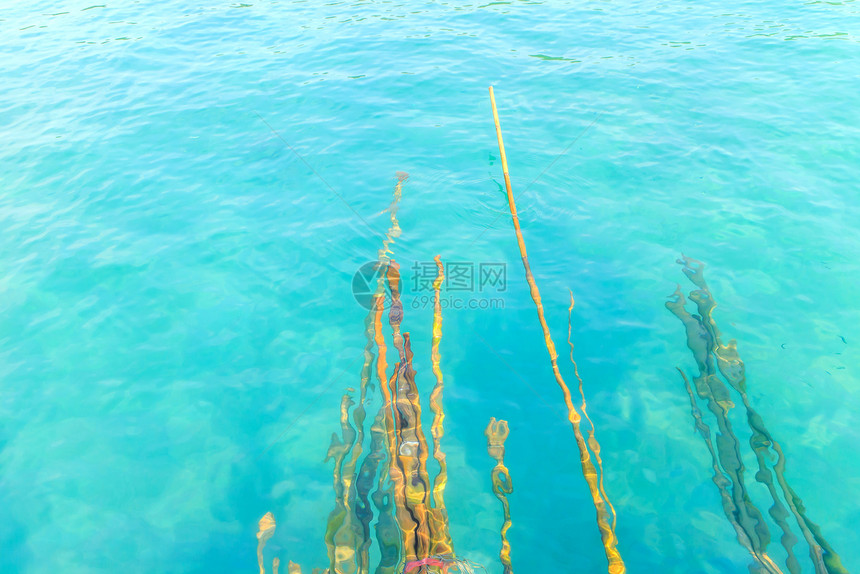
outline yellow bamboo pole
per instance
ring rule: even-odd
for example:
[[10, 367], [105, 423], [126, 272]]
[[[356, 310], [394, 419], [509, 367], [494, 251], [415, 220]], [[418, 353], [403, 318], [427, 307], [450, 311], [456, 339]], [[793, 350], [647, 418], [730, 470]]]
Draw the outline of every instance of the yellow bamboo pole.
[[582, 469], [596, 509], [598, 526], [608, 563], [608, 574], [625, 574], [626, 568], [617, 547], [617, 538], [610, 522], [610, 515], [607, 509], [608, 503], [601, 493], [597, 471], [591, 460], [586, 441], [580, 429], [581, 417], [573, 404], [570, 391], [561, 374], [557, 362], [557, 354], [544, 313], [539, 291], [529, 265], [526, 247], [521, 230], [510, 180], [499, 119], [492, 85], [489, 90], [509, 208], [511, 214], [519, 248], [531, 296], [536, 306], [547, 349], [549, 353], [554, 377], [563, 394], [568, 413], [568, 419], [572, 425], [579, 452]]

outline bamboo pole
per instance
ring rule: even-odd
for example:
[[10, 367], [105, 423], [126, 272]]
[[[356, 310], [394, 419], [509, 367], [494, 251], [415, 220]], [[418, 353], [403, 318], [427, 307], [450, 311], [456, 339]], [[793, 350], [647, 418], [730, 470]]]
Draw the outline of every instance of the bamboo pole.
[[508, 203], [531, 296], [536, 306], [547, 349], [549, 353], [553, 372], [556, 382], [562, 391], [568, 412], [568, 417], [573, 429], [579, 451], [582, 470], [596, 509], [598, 526], [608, 563], [608, 574], [625, 574], [626, 568], [617, 547], [617, 538], [610, 522], [610, 515], [607, 509], [608, 502], [601, 493], [597, 471], [591, 460], [586, 441], [582, 434], [580, 427], [581, 417], [573, 404], [570, 391], [561, 374], [557, 362], [557, 354], [544, 313], [539, 291], [529, 265], [526, 247], [521, 230], [510, 180], [499, 119], [492, 85], [489, 90], [506, 189]]

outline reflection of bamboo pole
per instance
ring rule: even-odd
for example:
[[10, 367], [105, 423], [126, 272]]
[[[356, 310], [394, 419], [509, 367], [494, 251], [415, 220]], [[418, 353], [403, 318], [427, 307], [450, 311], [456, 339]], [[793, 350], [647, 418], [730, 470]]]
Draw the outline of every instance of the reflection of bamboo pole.
[[568, 342], [570, 349], [570, 360], [574, 369], [574, 374], [578, 382], [578, 386], [579, 392], [582, 398], [581, 408], [582, 412], [589, 424], [589, 428], [588, 445], [593, 453], [597, 466], [599, 478], [599, 489], [601, 494], [608, 504], [612, 520], [611, 529], [614, 533], [616, 526], [616, 512], [604, 489], [602, 458], [600, 457], [601, 449], [595, 435], [595, 427], [587, 412], [587, 405], [583, 387], [583, 381], [578, 372], [578, 367], [573, 357], [573, 344], [571, 340], [572, 328], [572, 312], [574, 305], [574, 299], [570, 289], [570, 305], [568, 311]]
[[392, 375], [383, 387], [385, 398], [385, 422], [388, 427], [391, 475], [395, 478], [394, 493], [402, 538], [404, 560], [408, 563], [434, 556], [453, 556], [453, 547], [447, 525], [447, 515], [444, 503], [444, 490], [447, 480], [447, 467], [440, 443], [443, 432], [444, 413], [441, 404], [443, 385], [439, 348], [442, 324], [440, 294], [441, 284], [444, 278], [442, 263], [437, 255], [437, 277], [434, 283], [435, 298], [431, 352], [431, 362], [436, 381], [430, 400], [434, 418], [432, 427], [433, 453], [440, 467], [435, 486], [430, 481], [427, 462], [431, 450], [421, 425], [421, 409], [409, 333], [401, 330], [403, 318], [403, 305], [400, 294], [400, 276], [397, 264], [391, 260], [385, 271], [385, 281], [391, 296], [389, 315], [393, 344], [399, 356]]
[[613, 574], [622, 574], [627, 570], [617, 547], [617, 538], [611, 526], [607, 504], [608, 499], [604, 499], [599, 486], [596, 469], [591, 461], [586, 442], [580, 430], [580, 415], [573, 404], [570, 391], [562, 377], [557, 364], [557, 355], [545, 317], [539, 291], [529, 265], [525, 244], [521, 230], [510, 180], [498, 114], [492, 86], [489, 90], [499, 147], [508, 203], [526, 276], [532, 298], [536, 306], [547, 349], [549, 353], [554, 377], [563, 394], [568, 413], [568, 419], [572, 425], [580, 455], [581, 466], [596, 509], [598, 526], [608, 563], [608, 573]]
[[509, 433], [507, 421], [491, 419], [485, 431], [488, 443], [488, 453], [497, 462], [492, 472], [493, 492], [502, 503], [504, 520], [500, 533], [502, 542], [502, 547], [500, 551], [500, 560], [503, 566], [504, 574], [512, 574], [511, 556], [511, 547], [507, 537], [507, 532], [511, 526], [510, 507], [506, 495], [513, 493], [513, 487], [509, 471], [504, 463], [504, 445]]
[[[787, 550], [789, 567], [792, 572], [799, 569], [790, 546], [797, 540], [787, 527], [784, 507], [780, 501], [767, 465], [768, 445], [778, 457], [772, 471], [810, 549], [810, 557], [814, 564], [816, 574], [848, 574], [839, 556], [824, 538], [818, 526], [807, 517], [801, 500], [785, 479], [785, 457], [779, 444], [771, 435], [760, 416], [752, 407], [747, 394], [744, 364], [737, 351], [736, 341], [731, 340], [724, 346], [720, 339], [720, 333], [712, 314], [716, 304], [704, 278], [705, 263], [683, 255], [678, 263], [684, 265], [683, 272], [699, 289], [690, 293], [690, 299], [696, 304], [699, 315], [698, 327], [705, 335], [702, 340], [707, 341], [707, 365], [714, 371], [710, 354], [716, 359], [718, 370], [740, 396], [747, 414], [747, 420], [752, 432], [750, 443], [759, 464], [759, 470], [755, 478], [767, 487], [774, 501], [770, 514], [783, 530], [783, 544]], [[683, 307], [684, 300], [679, 288], [675, 294], [678, 298], [675, 310], [667, 303], [668, 307], [687, 324], [693, 323], [691, 319], [686, 319], [676, 311], [678, 302]], [[690, 342], [688, 333], [688, 346], [693, 349]], [[704, 352], [699, 349], [699, 357]]]
[[359, 400], [352, 412], [353, 427], [349, 422], [349, 410], [353, 403], [349, 395], [343, 397], [341, 408], [342, 441], [334, 435], [328, 456], [335, 459], [334, 477], [335, 507], [329, 516], [325, 538], [332, 570], [338, 574], [365, 574], [369, 572], [370, 524], [374, 515], [369, 506], [369, 492], [381, 453], [371, 452], [359, 469], [365, 436], [365, 402], [373, 368], [374, 356], [375, 307], [385, 294], [385, 276], [392, 264], [390, 257], [392, 244], [400, 234], [397, 211], [407, 173], [398, 172], [392, 199], [388, 209], [390, 216], [390, 224], [378, 253], [377, 272], [378, 278], [374, 294], [374, 308], [370, 309], [365, 320], [365, 331], [366, 342], [360, 382]]
[[[380, 556], [380, 560], [376, 570], [376, 574], [394, 574], [399, 562], [401, 546], [401, 539], [400, 530], [394, 516], [394, 503], [392, 490], [388, 484], [389, 470], [389, 464], [380, 464], [377, 486], [372, 495], [372, 501], [377, 510], [377, 518], [375, 527]], [[381, 462], [385, 462], [386, 456], [387, 432], [385, 426], [385, 415], [382, 407], [371, 427], [372, 442], [371, 447], [372, 452], [379, 453]]]
[[359, 544], [355, 551], [359, 573], [364, 574], [368, 573], [370, 568], [370, 559], [369, 552], [372, 541], [370, 534], [370, 524], [373, 519], [373, 512], [370, 507], [369, 494], [377, 468], [380, 453], [371, 451], [358, 466], [358, 462], [362, 452], [366, 433], [365, 428], [366, 413], [365, 406], [368, 388], [372, 374], [374, 340], [373, 335], [373, 314], [370, 310], [365, 320], [365, 339], [364, 362], [361, 372], [359, 399], [358, 404], [353, 412], [353, 420], [358, 432], [354, 445], [353, 456], [348, 468], [354, 475], [354, 492], [352, 496], [353, 512], [357, 521], [357, 526], [360, 530]]
[[335, 507], [330, 514], [327, 523], [325, 538], [328, 551], [331, 569], [338, 574], [353, 574], [359, 569], [356, 560], [356, 547], [361, 545], [353, 520], [354, 514], [354, 494], [353, 481], [354, 469], [350, 470], [347, 457], [354, 446], [357, 434], [349, 420], [349, 410], [353, 403], [349, 395], [345, 394], [341, 401], [340, 421], [342, 441], [334, 434], [326, 459], [334, 458], [333, 484], [335, 493]]
[[722, 505], [727, 518], [735, 529], [739, 543], [750, 552], [753, 557], [766, 572], [773, 574], [781, 574], [780, 570], [766, 552], [757, 550], [754, 545], [749, 534], [738, 520], [740, 513], [728, 489], [730, 482], [720, 469], [718, 456], [713, 444], [710, 427], [703, 420], [701, 412], [697, 405], [689, 380], [682, 370], [678, 369], [684, 381], [686, 390], [689, 396], [691, 404], [691, 413], [694, 418], [696, 428], [705, 442], [711, 457], [714, 475], [712, 479], [720, 493]]
[[[382, 318], [384, 307], [384, 286], [392, 263], [389, 256], [391, 243], [400, 235], [400, 228], [396, 216], [398, 203], [402, 193], [402, 184], [408, 177], [406, 173], [398, 172], [398, 181], [395, 187], [393, 200], [389, 209], [391, 225], [383, 243], [383, 248], [379, 251], [378, 284], [373, 300], [373, 337], [377, 347], [376, 368], [377, 379], [383, 395], [384, 403], [381, 410], [383, 426], [376, 432], [386, 438], [380, 445], [387, 446], [388, 463], [386, 472], [392, 483], [392, 493], [388, 496], [382, 494], [384, 475], [380, 476], [379, 486], [374, 494], [374, 501], [378, 508], [390, 508], [393, 496], [398, 524], [402, 529], [410, 519], [402, 511], [404, 500], [404, 476], [400, 468], [396, 463], [397, 457], [397, 442], [392, 410], [393, 404], [393, 397], [386, 372], [388, 367], [386, 356], [387, 348], [382, 330]], [[391, 562], [396, 558], [395, 547], [389, 543], [382, 558], [387, 559], [385, 566], [381, 564], [378, 570], [393, 571], [395, 567]], [[384, 526], [381, 516], [376, 531], [382, 547], [382, 538], [387, 538], [390, 524], [386, 518]]]
[[263, 549], [269, 539], [274, 535], [276, 524], [273, 514], [271, 512], [267, 512], [258, 522], [258, 531], [256, 535], [258, 540], [257, 553], [259, 572], [261, 574], [265, 574], [265, 568], [263, 554]]
[[726, 347], [720, 342], [720, 333], [712, 314], [717, 304], [709, 290], [703, 274], [704, 264], [691, 258], [683, 257], [684, 274], [700, 289], [690, 293], [690, 300], [696, 304], [699, 315], [696, 320], [707, 335], [700, 340], [707, 342], [708, 359], [706, 363], [711, 372], [715, 371], [711, 354], [716, 360], [717, 369], [735, 390], [740, 393], [746, 410], [748, 422], [752, 431], [749, 441], [757, 460], [758, 470], [753, 477], [767, 488], [773, 502], [768, 512], [782, 531], [781, 542], [786, 551], [786, 566], [791, 574], [799, 574], [801, 570], [800, 565], [793, 551], [793, 547], [797, 540], [787, 520], [788, 513], [778, 495], [768, 463], [769, 455], [768, 445], [773, 442], [755, 421], [760, 419], [749, 404], [745, 390], [744, 365], [737, 352], [735, 341], [730, 341]]
[[421, 424], [421, 409], [412, 361], [413, 356], [409, 334], [401, 331], [403, 309], [399, 288], [400, 276], [396, 263], [392, 262], [388, 269], [386, 280], [392, 298], [389, 313], [389, 323], [392, 329], [392, 338], [400, 357], [390, 381], [397, 446], [397, 462], [404, 477], [403, 490], [404, 514], [408, 514], [410, 521], [401, 523], [404, 537], [404, 558], [408, 561], [425, 558], [430, 555], [431, 531], [428, 508], [428, 498], [431, 487], [426, 467], [429, 449]]
[[440, 364], [441, 358], [439, 348], [442, 335], [442, 319], [440, 293], [444, 277], [443, 265], [438, 254], [434, 259], [437, 266], [437, 275], [433, 283], [434, 293], [434, 308], [431, 347], [431, 361], [436, 383], [430, 396], [430, 406], [434, 416], [431, 431], [433, 442], [433, 455], [439, 465], [439, 471], [435, 479], [432, 491], [432, 507], [429, 511], [431, 527], [431, 555], [442, 555], [453, 553], [453, 547], [448, 527], [448, 519], [444, 499], [444, 492], [447, 482], [447, 465], [445, 453], [441, 450], [441, 439], [444, 434], [444, 413], [441, 403], [443, 391], [443, 375]]
[[[377, 377], [384, 399], [383, 411], [387, 438], [386, 443], [388, 448], [389, 476], [392, 482], [394, 502], [399, 527], [406, 532], [414, 527], [414, 521], [403, 510], [405, 506], [405, 496], [404, 475], [397, 462], [398, 454], [396, 428], [394, 419], [393, 400], [390, 383], [386, 376], [387, 364], [385, 357], [386, 351], [386, 346], [381, 324], [381, 319], [383, 312], [383, 303], [382, 296], [376, 296], [375, 304], [374, 334], [378, 349], [377, 358]], [[391, 375], [392, 382], [396, 375]]]
[[694, 380], [696, 391], [700, 398], [706, 401], [708, 410], [713, 414], [717, 422], [716, 451], [723, 470], [730, 480], [733, 509], [733, 517], [742, 528], [745, 538], [739, 535], [738, 541], [745, 546], [745, 539], [749, 540], [755, 557], [761, 557], [761, 562], [768, 562], [765, 558], [770, 536], [769, 530], [762, 514], [752, 501], [744, 477], [746, 469], [743, 463], [739, 440], [733, 430], [728, 413], [734, 407], [728, 389], [717, 375], [711, 351], [711, 342], [708, 334], [700, 323], [700, 319], [689, 314], [684, 307], [686, 301], [679, 289], [675, 292], [676, 299], [665, 303], [667, 309], [680, 319], [685, 327], [688, 347], [693, 354], [700, 374]]

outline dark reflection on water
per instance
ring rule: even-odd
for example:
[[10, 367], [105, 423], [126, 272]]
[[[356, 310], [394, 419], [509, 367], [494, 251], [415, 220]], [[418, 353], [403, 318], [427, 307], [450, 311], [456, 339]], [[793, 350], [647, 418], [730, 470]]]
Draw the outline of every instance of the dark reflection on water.
[[704, 263], [685, 256], [679, 261], [687, 278], [698, 288], [690, 292], [689, 299], [695, 304], [697, 314], [691, 314], [685, 308], [686, 301], [679, 286], [666, 306], [685, 326], [688, 346], [696, 362], [699, 373], [692, 379], [696, 393], [717, 421], [716, 451], [710, 428], [704, 421], [687, 376], [679, 369], [690, 397], [692, 413], [698, 430], [704, 439], [712, 459], [714, 474], [713, 480], [719, 490], [724, 511], [737, 534], [738, 541], [755, 559], [750, 571], [777, 574], [783, 572], [767, 553], [770, 531], [761, 512], [752, 501], [744, 477], [745, 468], [739, 440], [729, 420], [729, 411], [735, 407], [727, 383], [741, 399], [752, 434], [749, 441], [757, 462], [756, 481], [764, 485], [773, 501], [768, 513], [782, 532], [780, 540], [787, 555], [785, 563], [790, 574], [801, 573], [801, 566], [793, 550], [797, 541], [788, 519], [793, 515], [809, 548], [809, 555], [817, 574], [848, 574], [839, 557], [824, 538], [818, 526], [807, 517], [803, 502], [787, 481], [785, 456], [780, 445], [771, 435], [760, 416], [753, 408], [748, 397], [744, 364], [738, 353], [735, 339], [722, 344], [720, 333], [712, 314], [716, 304], [704, 278]]

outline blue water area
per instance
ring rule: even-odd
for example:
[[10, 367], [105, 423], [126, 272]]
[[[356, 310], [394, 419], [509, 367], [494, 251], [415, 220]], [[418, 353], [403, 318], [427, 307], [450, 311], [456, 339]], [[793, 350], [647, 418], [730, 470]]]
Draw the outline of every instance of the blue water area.
[[[258, 519], [271, 510], [278, 524], [263, 557], [300, 562], [305, 571], [330, 564], [323, 535], [334, 502], [333, 461], [325, 460], [332, 433], [340, 433], [341, 396], [359, 393], [367, 311], [352, 295], [355, 270], [379, 257], [398, 171], [408, 173], [397, 213], [401, 233], [389, 248], [403, 273], [404, 329], [410, 331], [424, 407], [435, 382], [431, 369], [432, 292], [421, 281], [436, 254], [450, 264], [441, 340], [450, 528], [456, 552], [498, 574], [502, 508], [492, 491], [484, 430], [491, 416], [510, 425], [505, 461], [512, 475], [510, 543], [516, 572], [607, 572], [607, 563], [562, 395], [556, 386], [509, 216], [487, 87], [494, 85], [524, 238], [565, 379], [577, 391], [566, 343], [571, 289], [573, 350], [601, 447], [605, 489], [617, 512], [618, 548], [630, 573], [737, 573], [754, 562], [724, 510], [707, 446], [697, 432], [679, 366], [691, 380], [699, 374], [682, 325], [663, 305], [679, 283], [685, 295], [695, 288], [675, 261], [683, 254], [703, 261], [723, 343], [736, 338], [750, 401], [785, 454], [785, 477], [848, 572], [860, 570], [860, 312], [858, 308], [860, 91], [857, 1], [750, 0], [541, 2], [301, 1], [109, 2], [12, 2], [0, 8], [0, 467], [0, 571], [11, 573], [255, 572]], [[761, 482], [742, 399], [733, 391], [729, 413], [750, 498], [770, 532], [767, 554], [787, 574], [781, 528], [768, 513], [773, 501]], [[801, 572], [815, 572], [799, 522], [788, 512]], [[700, 398], [699, 407], [715, 441], [719, 421]], [[376, 384], [368, 392], [368, 410], [382, 401]]]

